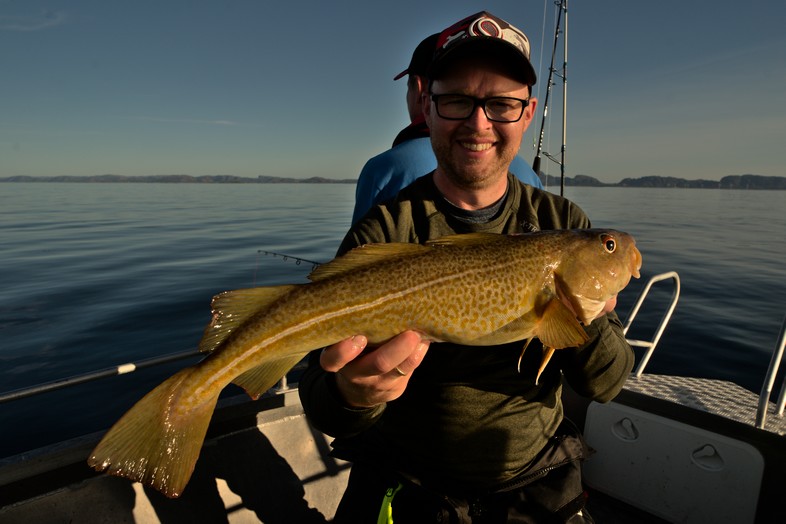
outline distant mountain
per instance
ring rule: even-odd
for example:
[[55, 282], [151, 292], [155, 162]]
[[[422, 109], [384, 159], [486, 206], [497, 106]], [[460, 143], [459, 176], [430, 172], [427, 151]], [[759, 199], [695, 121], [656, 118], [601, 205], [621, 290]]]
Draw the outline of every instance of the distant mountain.
[[[46, 177], [16, 176], [0, 178], [0, 182], [63, 182], [86, 183], [190, 183], [213, 184], [267, 184], [271, 183], [342, 184], [355, 184], [357, 179], [335, 179], [320, 177], [311, 177], [306, 179], [283, 177], [259, 176], [255, 178], [224, 175], [193, 176], [184, 174], [170, 175], [131, 176], [108, 174], [89, 176], [58, 176]], [[626, 178], [618, 183], [604, 183], [593, 177], [580, 174], [573, 177], [566, 177], [564, 185], [576, 187], [612, 187], [736, 189], [786, 190], [786, 177], [754, 175], [750, 174], [726, 176], [719, 181], [698, 179], [694, 180], [672, 177], [650, 176], [638, 178]], [[560, 177], [540, 173], [541, 180], [546, 187], [559, 187]]]
[[194, 176], [181, 174], [173, 175], [127, 176], [122, 175], [104, 174], [105, 175], [82, 176], [56, 176], [46, 177], [16, 176], [4, 178], [0, 178], [0, 182], [65, 182], [88, 183], [204, 183], [208, 184], [219, 183], [242, 184], [271, 183], [314, 183], [318, 184], [333, 183], [356, 183], [356, 179], [332, 179], [320, 177], [313, 177], [304, 179], [262, 176], [256, 178], [242, 177], [230, 175], [218, 175]]
[[621, 187], [646, 187], [669, 188], [718, 188], [720, 182], [700, 179], [696, 180], [689, 180], [673, 177], [648, 176], [636, 179], [625, 178], [616, 186]]
[[[690, 188], [713, 189], [752, 189], [775, 190], [786, 190], [786, 177], [768, 176], [747, 174], [722, 177], [721, 181], [698, 179], [694, 180], [672, 177], [650, 176], [638, 178], [626, 178], [618, 183], [605, 183], [587, 175], [579, 175], [565, 178], [565, 185], [579, 187], [627, 187], [650, 188]], [[548, 187], [555, 187], [560, 185], [560, 177], [540, 173], [541, 182]]]
[[743, 175], [727, 176], [720, 179], [720, 189], [777, 189], [786, 190], [786, 177], [766, 176], [755, 175], [749, 174]]
[[[590, 176], [580, 174], [573, 177], [565, 177], [565, 186], [588, 187], [613, 187], [617, 185], [602, 182]], [[540, 173], [541, 182], [547, 187], [553, 187], [558, 186], [562, 183], [560, 177]]]
[[315, 183], [319, 184], [332, 183], [349, 183], [354, 184], [358, 181], [355, 179], [333, 179], [321, 177], [311, 177], [306, 179], [286, 178], [266, 176], [260, 176], [253, 180], [259, 183]]

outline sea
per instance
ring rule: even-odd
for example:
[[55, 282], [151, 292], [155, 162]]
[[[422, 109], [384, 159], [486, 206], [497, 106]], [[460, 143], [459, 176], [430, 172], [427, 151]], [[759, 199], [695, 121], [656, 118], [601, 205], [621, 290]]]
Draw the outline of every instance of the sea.
[[[3, 183], [0, 192], [0, 394], [171, 354], [194, 351], [210, 316], [210, 297], [225, 290], [264, 285], [304, 282], [314, 263], [330, 261], [351, 222], [355, 185], [342, 184]], [[643, 256], [642, 276], [621, 293], [616, 310], [624, 321], [647, 281], [654, 275], [675, 270], [681, 279], [681, 298], [646, 371], [729, 380], [759, 393], [786, 311], [786, 191], [568, 187], [565, 194], [587, 211], [595, 227], [609, 227], [633, 233]], [[198, 360], [192, 358], [0, 404], [0, 459], [105, 429], [138, 399], [175, 371]], [[673, 292], [670, 279], [654, 286], [627, 336], [645, 341], [653, 334]]]

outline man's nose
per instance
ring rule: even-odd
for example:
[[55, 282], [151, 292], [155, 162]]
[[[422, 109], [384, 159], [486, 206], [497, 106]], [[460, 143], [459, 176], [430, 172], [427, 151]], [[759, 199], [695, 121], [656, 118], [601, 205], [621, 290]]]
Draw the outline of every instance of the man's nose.
[[466, 120], [466, 124], [471, 127], [478, 129], [484, 129], [490, 127], [491, 122], [487, 117], [484, 108], [481, 104], [478, 104], [470, 115]]

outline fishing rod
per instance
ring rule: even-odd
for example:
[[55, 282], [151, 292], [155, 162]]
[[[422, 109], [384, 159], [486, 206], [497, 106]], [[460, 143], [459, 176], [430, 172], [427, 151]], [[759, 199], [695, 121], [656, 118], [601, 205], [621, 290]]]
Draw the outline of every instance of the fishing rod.
[[[540, 130], [536, 152], [532, 167], [536, 174], [540, 177], [541, 155], [542, 154], [560, 166], [560, 195], [564, 195], [565, 179], [566, 133], [567, 93], [567, 80], [566, 76], [567, 62], [567, 27], [568, 19], [567, 0], [560, 0], [554, 3], [558, 9], [552, 54]], [[554, 74], [562, 79], [563, 114], [562, 119], [562, 139], [560, 160], [556, 158], [543, 150], [543, 144], [545, 124], [548, 113], [549, 102]], [[563, 33], [563, 61], [561, 73], [557, 72], [554, 65], [560, 33]], [[564, 14], [564, 31], [561, 31], [561, 22]]]
[[256, 265], [254, 269], [253, 280], [253, 285], [256, 286], [256, 279], [259, 266], [259, 255], [263, 254], [275, 257], [280, 257], [286, 262], [291, 260], [295, 262], [296, 265], [300, 265], [304, 262], [312, 265], [311, 270], [314, 270], [323, 263], [287, 254], [259, 249], [257, 252], [257, 258]]
[[312, 265], [312, 269], [316, 269], [322, 263], [291, 255], [274, 252], [270, 251], [262, 250], [258, 250], [257, 253], [260, 254], [270, 255], [274, 257], [282, 257], [283, 261], [287, 261], [292, 258], [296, 265], [300, 265], [303, 261]]
[[[187, 359], [204, 358], [205, 353], [195, 350], [187, 350], [162, 356], [116, 365], [98, 370], [54, 380], [36, 385], [0, 393], [0, 404], [23, 399], [44, 393], [48, 393], [106, 378], [129, 374], [141, 370]], [[285, 374], [276, 385], [277, 391], [285, 391], [288, 387], [288, 378]]]
[[146, 368], [204, 355], [195, 349], [134, 362], [126, 363], [79, 375], [59, 379], [34, 386], [6, 392], [0, 394], [0, 403], [16, 400], [89, 382], [104, 378], [127, 374]]

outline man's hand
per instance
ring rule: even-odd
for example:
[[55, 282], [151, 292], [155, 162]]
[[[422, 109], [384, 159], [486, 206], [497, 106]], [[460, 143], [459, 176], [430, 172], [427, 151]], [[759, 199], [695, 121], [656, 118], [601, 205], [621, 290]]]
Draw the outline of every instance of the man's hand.
[[355, 407], [372, 407], [395, 399], [402, 395], [414, 370], [420, 365], [428, 349], [430, 342], [421, 338], [420, 334], [414, 331], [406, 331], [380, 346], [365, 352], [367, 340], [364, 336], [355, 336], [335, 344], [325, 349], [320, 356], [320, 365], [326, 371], [336, 373], [335, 379], [339, 391], [348, 405]]

